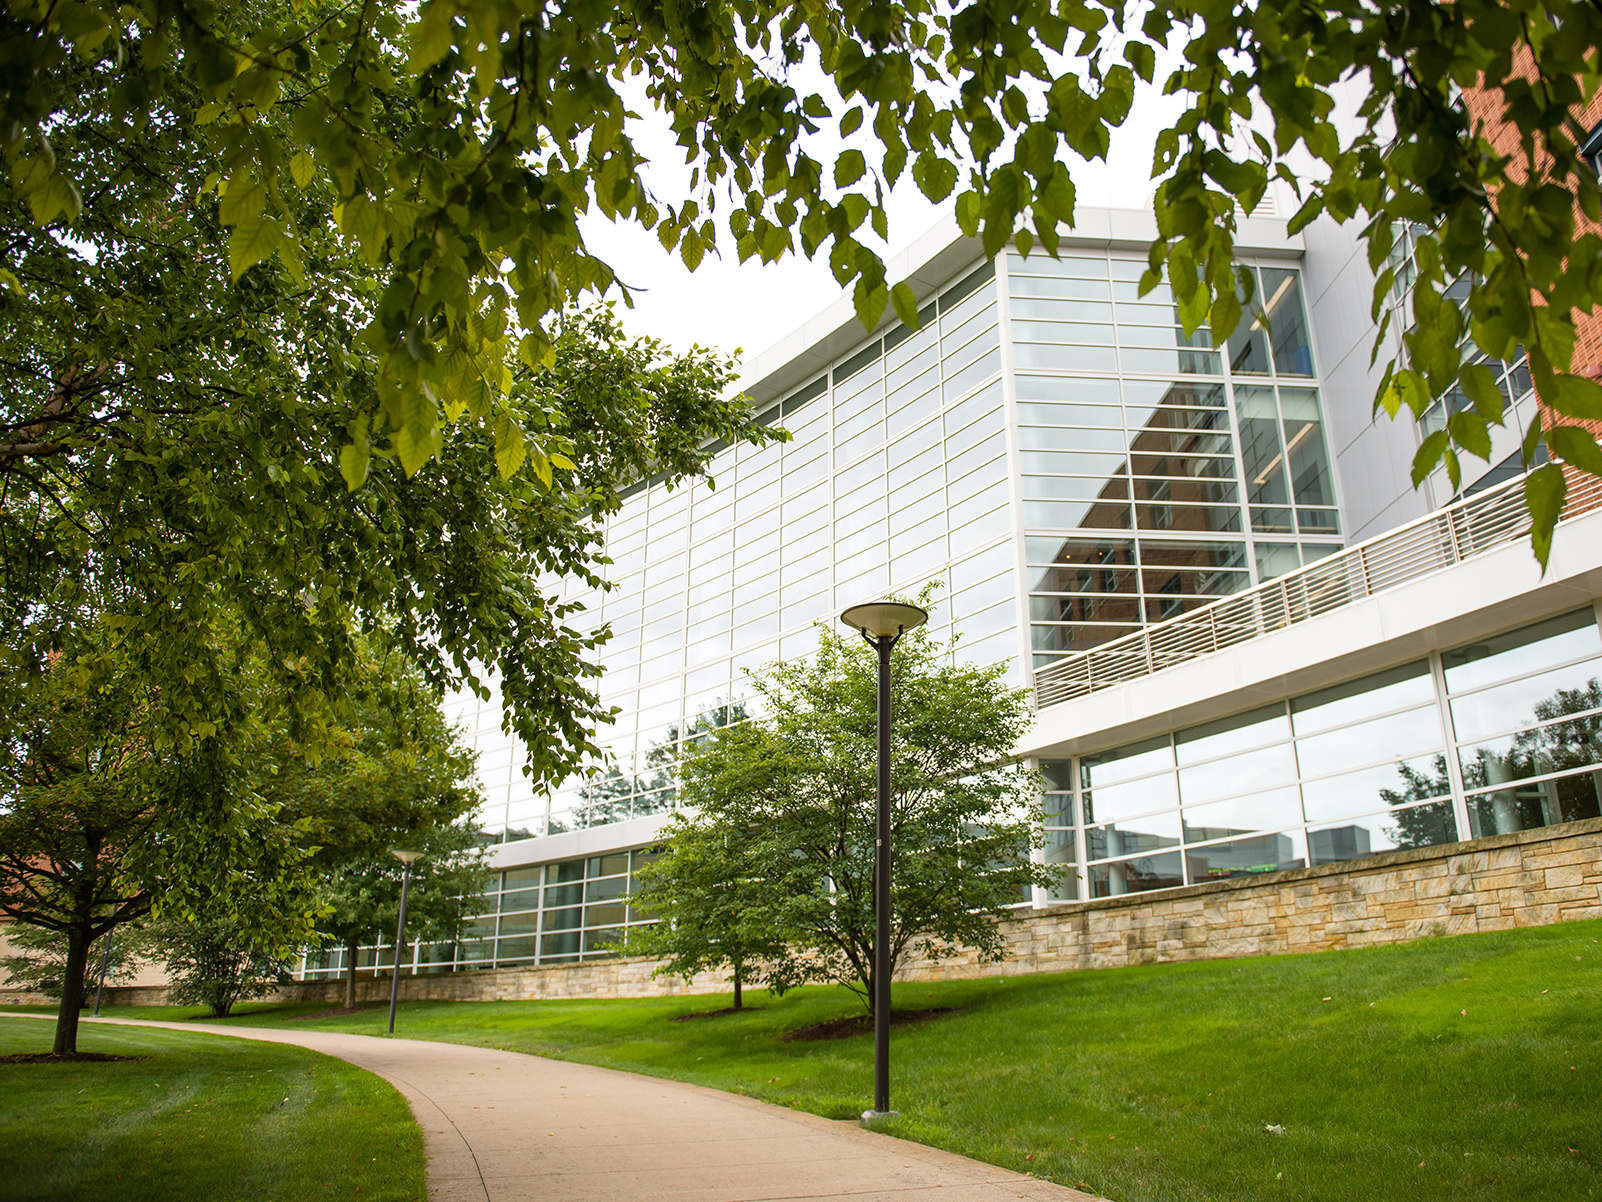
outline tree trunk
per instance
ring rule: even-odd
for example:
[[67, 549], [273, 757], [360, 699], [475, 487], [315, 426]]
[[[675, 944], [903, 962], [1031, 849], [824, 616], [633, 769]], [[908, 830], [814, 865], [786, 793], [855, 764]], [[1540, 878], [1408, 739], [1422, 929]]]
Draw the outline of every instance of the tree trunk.
[[344, 1006], [348, 1009], [356, 1007], [356, 963], [359, 944], [356, 938], [351, 938], [348, 943], [346, 949], [346, 966], [345, 979], [346, 985]]
[[59, 1010], [53, 1050], [56, 1055], [68, 1055], [77, 1053], [77, 1037], [80, 1013], [84, 998], [84, 979], [92, 939], [86, 922], [74, 926], [68, 933], [68, 949], [62, 984], [62, 996]]
[[736, 968], [733, 976], [734, 994], [733, 1009], [738, 1010], [742, 1008], [742, 974], [739, 968]]

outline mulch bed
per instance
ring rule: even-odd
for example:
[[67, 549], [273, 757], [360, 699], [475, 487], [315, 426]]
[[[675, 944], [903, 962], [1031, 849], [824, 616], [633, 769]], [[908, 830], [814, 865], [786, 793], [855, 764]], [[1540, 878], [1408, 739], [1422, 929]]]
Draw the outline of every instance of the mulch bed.
[[759, 1006], [743, 1006], [738, 1009], [730, 1007], [712, 1011], [691, 1013], [675, 1016], [670, 1021], [677, 1023], [681, 1023], [705, 1019], [716, 1018], [734, 1014], [741, 1014], [763, 1009]]
[[366, 1005], [364, 1006], [334, 1008], [291, 1017], [285, 1021], [294, 1022], [338, 1016], [342, 1016], [368, 1012], [385, 1008], [378, 1005]]
[[[873, 1018], [867, 1015], [854, 1015], [786, 1032], [779, 1037], [782, 1042], [799, 1042], [844, 1039], [872, 1033], [874, 1029]], [[959, 1011], [962, 1007], [944, 1007], [910, 1011], [892, 1010], [890, 1024], [892, 1028], [903, 1027]]]
[[37, 1064], [83, 1062], [112, 1062], [141, 1060], [143, 1057], [87, 1052], [79, 1052], [62, 1054], [52, 1053], [17, 1053], [0, 1056], [0, 1064]]

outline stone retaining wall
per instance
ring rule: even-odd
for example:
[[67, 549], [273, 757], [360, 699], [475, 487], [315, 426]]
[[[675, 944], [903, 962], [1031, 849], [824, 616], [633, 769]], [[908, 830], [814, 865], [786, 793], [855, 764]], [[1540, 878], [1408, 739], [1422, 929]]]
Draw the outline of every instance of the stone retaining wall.
[[[1602, 818], [1432, 848], [1393, 852], [1343, 863], [1189, 886], [1157, 894], [1129, 895], [1039, 909], [1001, 926], [1010, 951], [1006, 961], [985, 964], [971, 954], [936, 963], [908, 963], [897, 980], [928, 981], [1374, 946], [1417, 939], [1602, 917]], [[701, 974], [691, 982], [649, 976], [657, 961], [635, 958], [566, 965], [402, 977], [400, 994], [405, 999], [488, 1000], [665, 996], [728, 991], [725, 974]], [[285, 987], [276, 1000], [344, 1002], [343, 981], [318, 981]], [[161, 1004], [165, 989], [133, 986], [106, 990], [111, 1004]], [[389, 979], [370, 975], [358, 978], [358, 1001], [365, 1004], [388, 1001]], [[47, 999], [0, 989], [0, 1004], [43, 1004]]]
[[1027, 918], [1003, 924], [1010, 958], [998, 964], [981, 964], [971, 955], [937, 963], [912, 962], [901, 976], [913, 980], [933, 980], [1367, 947], [1435, 936], [1499, 930], [1602, 917], [1602, 818], [1424, 849], [1393, 852], [1342, 863], [1189, 886], [1156, 894], [1129, 895], [1032, 911]]

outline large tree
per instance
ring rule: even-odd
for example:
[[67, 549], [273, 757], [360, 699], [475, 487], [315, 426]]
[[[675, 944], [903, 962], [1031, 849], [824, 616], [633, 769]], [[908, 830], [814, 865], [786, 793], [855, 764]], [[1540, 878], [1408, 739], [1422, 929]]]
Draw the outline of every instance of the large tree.
[[[885, 190], [908, 172], [931, 200], [954, 196], [958, 221], [995, 253], [1010, 239], [1051, 252], [1074, 212], [1073, 162], [1103, 157], [1142, 86], [1159, 84], [1186, 104], [1156, 145], [1158, 229], [1147, 286], [1169, 276], [1187, 329], [1207, 324], [1221, 341], [1254, 306], [1232, 264], [1236, 199], [1250, 212], [1275, 176], [1289, 180], [1305, 199], [1293, 229], [1321, 214], [1361, 223], [1376, 273], [1375, 320], [1387, 309], [1393, 278], [1385, 263], [1397, 222], [1423, 225], [1405, 359], [1387, 373], [1376, 403], [1396, 413], [1461, 388], [1475, 402], [1423, 445], [1415, 474], [1489, 448], [1485, 425], [1506, 416], [1490, 377], [1463, 361], [1460, 335], [1498, 359], [1523, 346], [1548, 413], [1527, 432], [1527, 463], [1541, 445], [1579, 470], [1602, 474], [1596, 440], [1566, 420], [1602, 417], [1602, 387], [1571, 375], [1574, 317], [1602, 298], [1601, 239], [1576, 224], [1602, 212], [1575, 111], [1597, 93], [1602, 11], [1585, 0], [1412, 0], [1375, 5], [1325, 0], [1242, 6], [1120, 0], [710, 2], [684, 6], [561, 0], [535, 6], [454, 0], [171, 5], [152, 0], [6, 0], [3, 146], [32, 225], [83, 236], [119, 180], [137, 174], [166, 221], [226, 227], [229, 274], [315, 279], [331, 244], [352, 248], [374, 275], [340, 310], [373, 360], [372, 384], [323, 436], [343, 444], [346, 481], [361, 488], [373, 446], [393, 450], [408, 473], [464, 436], [461, 416], [509, 462], [559, 449], [549, 429], [528, 429], [509, 363], [546, 361], [553, 315], [574, 298], [616, 283], [613, 269], [587, 252], [578, 222], [587, 212], [643, 223], [694, 268], [726, 225], [740, 259], [824, 254], [869, 323], [889, 304], [915, 324], [916, 298], [863, 240], [886, 232]], [[98, 388], [101, 358], [66, 356], [13, 421], [12, 455], [53, 435], [56, 403]], [[652, 195], [628, 106], [641, 93], [669, 125], [693, 170], [689, 196]], [[1511, 156], [1494, 149], [1457, 94], [1481, 86], [1522, 143]], [[1528, 491], [1542, 555], [1564, 491], [1557, 465], [1533, 473]], [[149, 147], [172, 138], [195, 148], [194, 174], [148, 169]], [[828, 122], [849, 142], [830, 164], [809, 154], [808, 136]], [[1350, 135], [1331, 120], [1350, 80], [1366, 90]], [[1461, 273], [1469, 280], [1462, 310], [1446, 294]], [[1181, 56], [1165, 82], [1156, 77], [1164, 51]], [[220, 263], [200, 267], [227, 286]]]
[[[260, 113], [245, 126], [201, 113], [206, 87], [158, 64], [187, 61], [163, 15], [130, 28], [117, 56], [55, 59], [13, 21], [5, 31], [6, 83], [19, 71], [64, 101], [47, 120], [52, 169], [85, 181], [70, 225], [41, 205], [31, 166], [0, 179], [0, 721], [51, 653], [118, 671], [135, 666], [163, 699], [149, 737], [184, 748], [259, 708], [259, 699], [231, 690], [227, 657], [190, 633], [222, 623], [238, 627], [276, 686], [267, 694], [296, 720], [346, 699], [361, 631], [399, 650], [435, 690], [494, 676], [536, 778], [559, 778], [585, 755], [602, 711], [592, 689], [599, 632], [581, 632], [549, 583], [565, 577], [600, 583], [600, 525], [631, 481], [656, 475], [678, 482], [702, 472], [717, 438], [776, 438], [725, 392], [733, 365], [705, 351], [673, 355], [649, 340], [626, 340], [609, 310], [563, 311], [515, 355], [519, 316], [486, 280], [465, 295], [480, 342], [441, 349], [426, 335], [411, 340], [418, 361], [447, 367], [454, 385], [443, 392], [421, 376], [397, 383], [370, 327], [397, 304], [397, 292], [361, 245], [338, 234], [333, 212], [354, 212], [333, 187], [264, 178], [256, 201], [217, 190], [230, 175], [232, 137], [290, 139], [295, 108]], [[241, 259], [238, 218], [260, 201], [303, 230], [298, 258]], [[403, 104], [386, 129], [425, 140], [436, 127], [429, 111]], [[96, 640], [104, 617], [143, 657], [106, 660]], [[423, 429], [404, 417], [426, 411], [452, 420]], [[213, 14], [230, 28], [267, 10]], [[453, 235], [440, 228], [438, 246], [448, 262]]]
[[[641, 899], [686, 930], [663, 934], [647, 944], [663, 953], [708, 966], [741, 952], [740, 974], [783, 988], [808, 980], [833, 980], [854, 990], [873, 1008], [878, 653], [859, 638], [824, 629], [815, 659], [778, 664], [752, 679], [763, 701], [752, 720], [714, 729], [679, 765], [679, 815], [663, 857], [646, 874]], [[1038, 776], [1007, 759], [1032, 718], [1026, 690], [1007, 688], [1003, 667], [953, 664], [952, 651], [922, 628], [902, 638], [893, 656], [891, 971], [910, 954], [939, 960], [972, 948], [985, 960], [1000, 960], [1006, 952], [996, 921], [1033, 886], [1053, 883], [1055, 871], [1032, 861], [1031, 850], [1041, 845]]]
[[160, 698], [144, 687], [89, 687], [94, 674], [58, 657], [23, 696], [0, 741], [0, 914], [56, 934], [66, 941], [54, 1051], [73, 1054], [93, 942], [160, 909], [175, 916], [224, 907], [272, 945], [288, 946], [311, 935], [307, 853], [301, 826], [278, 821], [277, 810], [250, 786], [248, 732], [235, 726], [229, 738], [211, 737], [197, 750], [181, 753], [151, 737]]

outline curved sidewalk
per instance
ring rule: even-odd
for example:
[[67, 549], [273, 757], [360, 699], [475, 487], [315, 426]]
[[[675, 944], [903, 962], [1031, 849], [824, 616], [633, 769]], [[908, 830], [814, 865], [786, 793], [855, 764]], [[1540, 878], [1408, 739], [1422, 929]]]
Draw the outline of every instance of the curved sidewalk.
[[1093, 1196], [931, 1148], [864, 1130], [852, 1122], [833, 1121], [703, 1087], [525, 1054], [453, 1044], [333, 1033], [85, 1017], [86, 1022], [122, 1022], [293, 1044], [341, 1058], [388, 1080], [407, 1098], [425, 1133], [430, 1202], [640, 1202], [785, 1202], [792, 1199], [813, 1202], [1101, 1202]]

